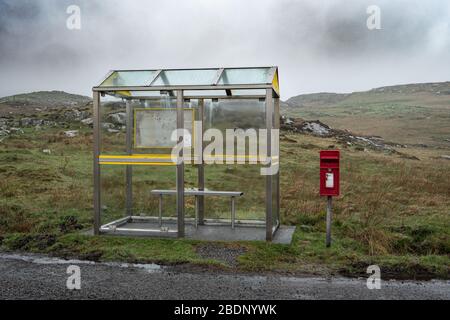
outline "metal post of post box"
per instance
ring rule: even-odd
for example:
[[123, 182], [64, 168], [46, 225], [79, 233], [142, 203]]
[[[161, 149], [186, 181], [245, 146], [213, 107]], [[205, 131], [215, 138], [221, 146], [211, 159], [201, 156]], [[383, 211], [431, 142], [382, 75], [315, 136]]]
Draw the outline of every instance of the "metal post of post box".
[[331, 232], [332, 214], [332, 196], [328, 196], [327, 199], [327, 207], [326, 226], [326, 247], [330, 247], [331, 243]]

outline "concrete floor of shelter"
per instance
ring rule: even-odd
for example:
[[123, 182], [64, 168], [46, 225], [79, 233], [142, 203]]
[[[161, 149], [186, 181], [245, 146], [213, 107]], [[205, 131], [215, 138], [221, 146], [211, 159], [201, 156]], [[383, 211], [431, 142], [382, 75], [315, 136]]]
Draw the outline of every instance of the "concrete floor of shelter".
[[[198, 225], [197, 229], [193, 224], [185, 223], [185, 238], [190, 239], [210, 241], [266, 241], [266, 232], [265, 227], [248, 226], [237, 224], [233, 230], [230, 225]], [[160, 237], [177, 237], [177, 233], [161, 232], [126, 231], [122, 230], [111, 230], [109, 231], [102, 231], [102, 234], [110, 235], [137, 236]], [[276, 232], [273, 239], [272, 243], [290, 244], [295, 230], [295, 226], [280, 226]], [[159, 225], [157, 221], [130, 221], [117, 228], [138, 229], [160, 229]], [[175, 222], [164, 222], [162, 226], [174, 231], [178, 230]]]

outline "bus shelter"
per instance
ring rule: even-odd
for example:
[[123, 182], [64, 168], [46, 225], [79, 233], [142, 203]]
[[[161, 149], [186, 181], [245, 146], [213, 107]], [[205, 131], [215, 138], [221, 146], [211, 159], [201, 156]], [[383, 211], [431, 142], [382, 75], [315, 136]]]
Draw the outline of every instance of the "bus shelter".
[[[272, 241], [280, 225], [279, 142], [279, 87], [277, 67], [250, 67], [242, 68], [168, 69], [140, 70], [115, 70], [110, 72], [99, 85], [93, 88], [94, 202], [94, 234], [113, 234], [188, 237], [221, 240], [265, 240]], [[233, 141], [219, 142], [214, 134], [221, 134], [226, 139], [232, 132]], [[244, 153], [238, 153], [239, 137], [241, 142], [240, 146]], [[263, 175], [264, 169], [276, 169]], [[211, 148], [210, 142], [215, 144], [215, 148]]]

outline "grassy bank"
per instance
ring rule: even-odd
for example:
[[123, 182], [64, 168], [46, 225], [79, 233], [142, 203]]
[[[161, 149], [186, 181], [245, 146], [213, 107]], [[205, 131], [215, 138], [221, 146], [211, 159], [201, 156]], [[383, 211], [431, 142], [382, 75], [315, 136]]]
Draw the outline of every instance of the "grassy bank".
[[[419, 161], [373, 151], [360, 151], [350, 148], [342, 148], [342, 196], [334, 201], [333, 246], [328, 249], [324, 247], [325, 229], [325, 201], [318, 196], [318, 150], [337, 144], [334, 140], [317, 138], [303, 135], [291, 135], [281, 141], [281, 159], [282, 223], [298, 226], [292, 244], [287, 245], [247, 242], [214, 244], [216, 248], [243, 249], [236, 257], [237, 266], [229, 266], [223, 261], [202, 256], [197, 249], [205, 243], [196, 241], [84, 236], [79, 232], [92, 227], [92, 196], [91, 135], [89, 129], [81, 129], [79, 137], [66, 138], [57, 127], [37, 131], [28, 128], [23, 135], [12, 136], [0, 143], [0, 237], [2, 250], [39, 252], [68, 257], [108, 261], [155, 262], [170, 264], [187, 263], [256, 272], [269, 271], [301, 273], [363, 275], [369, 264], [379, 264], [385, 276], [413, 278], [424, 276], [428, 277], [449, 278], [450, 252], [450, 175], [444, 174], [450, 170], [450, 161], [436, 158], [444, 151], [437, 149], [407, 148], [407, 153], [418, 157]], [[252, 180], [257, 174], [258, 167], [219, 166], [207, 168], [207, 187], [214, 189], [233, 190], [238, 188], [246, 193], [238, 203], [238, 218], [263, 216], [263, 184]], [[169, 187], [173, 185], [172, 172], [139, 168], [139, 177], [135, 181], [135, 211], [156, 213], [157, 201], [147, 196], [150, 189], [156, 187]], [[105, 219], [123, 215], [124, 193], [124, 176], [118, 167], [110, 170], [102, 182], [107, 191], [105, 201]], [[229, 204], [225, 201], [211, 201], [206, 204], [209, 216], [228, 216]], [[196, 168], [187, 168], [187, 186], [195, 186]], [[187, 215], [193, 215], [193, 199], [187, 199]], [[166, 210], [174, 213], [174, 202], [167, 201]], [[43, 149], [51, 149], [51, 154], [43, 153]]]

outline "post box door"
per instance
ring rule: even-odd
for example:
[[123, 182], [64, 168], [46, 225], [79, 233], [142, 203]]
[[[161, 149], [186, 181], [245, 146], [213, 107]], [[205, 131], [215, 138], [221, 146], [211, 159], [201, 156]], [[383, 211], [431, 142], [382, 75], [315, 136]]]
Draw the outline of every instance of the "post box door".
[[320, 152], [320, 196], [338, 196], [340, 191], [339, 189], [340, 179], [339, 180], [340, 155], [338, 150], [326, 150]]

